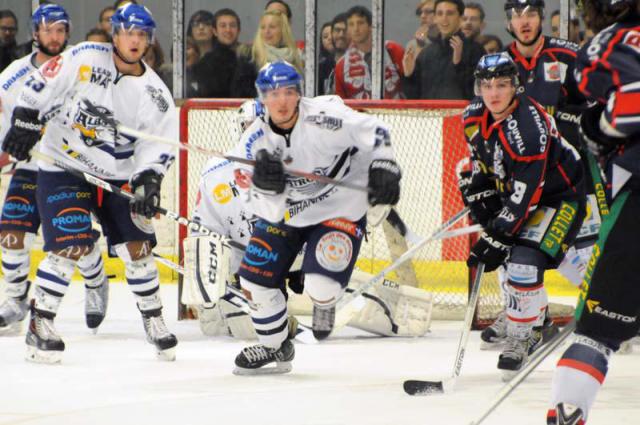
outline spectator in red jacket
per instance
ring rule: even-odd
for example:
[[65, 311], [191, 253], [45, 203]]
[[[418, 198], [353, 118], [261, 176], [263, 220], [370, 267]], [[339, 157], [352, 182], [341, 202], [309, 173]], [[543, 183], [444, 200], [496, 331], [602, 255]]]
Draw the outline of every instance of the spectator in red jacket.
[[[371, 66], [372, 35], [371, 31], [372, 19], [371, 13], [366, 7], [356, 6], [347, 11], [347, 28], [351, 43], [344, 56], [337, 62], [335, 70], [335, 89], [337, 94], [346, 99], [364, 99], [371, 98], [372, 89]], [[404, 55], [404, 48], [399, 44], [392, 41], [386, 41], [384, 52], [384, 99], [397, 99], [402, 97], [402, 88], [401, 84], [403, 72], [402, 60]]]

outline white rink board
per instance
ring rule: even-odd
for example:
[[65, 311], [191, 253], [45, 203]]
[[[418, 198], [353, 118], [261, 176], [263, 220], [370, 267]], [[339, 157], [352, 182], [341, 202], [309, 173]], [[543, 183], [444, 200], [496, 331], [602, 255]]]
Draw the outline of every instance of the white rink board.
[[[227, 338], [204, 338], [194, 321], [176, 322], [175, 302], [166, 302], [165, 313], [169, 328], [178, 335], [177, 360], [174, 364], [155, 361], [152, 347], [144, 341], [141, 321], [128, 288], [122, 284], [112, 284], [108, 315], [98, 334], [94, 336], [84, 327], [82, 286], [76, 282], [71, 287], [60, 309], [57, 325], [67, 344], [62, 364], [54, 366], [32, 364], [24, 361], [24, 337], [0, 337], [0, 367], [4, 384], [0, 393], [0, 424], [59, 425], [145, 424], [154, 425], [196, 424], [281, 425], [446, 425], [467, 424], [502, 385], [495, 367], [498, 352], [480, 352], [478, 332], [472, 334], [459, 384], [454, 394], [428, 397], [408, 397], [402, 390], [402, 380], [409, 378], [439, 378], [449, 373], [456, 347], [460, 322], [435, 322], [433, 330], [427, 337], [415, 339], [372, 338], [347, 330], [317, 346], [297, 344], [293, 373], [275, 377], [237, 377], [231, 374], [233, 359], [244, 344]], [[589, 425], [605, 424], [626, 425], [637, 424], [640, 411], [638, 392], [640, 354], [613, 357], [610, 373], [597, 401]], [[555, 352], [486, 423], [494, 425], [539, 425], [544, 423], [553, 367], [559, 355]], [[176, 300], [176, 285], [162, 285], [164, 300]]]

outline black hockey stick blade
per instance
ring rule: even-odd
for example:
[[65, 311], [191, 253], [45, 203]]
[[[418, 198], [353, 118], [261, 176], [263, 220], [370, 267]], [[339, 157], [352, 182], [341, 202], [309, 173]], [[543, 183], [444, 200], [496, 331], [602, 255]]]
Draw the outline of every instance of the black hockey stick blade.
[[444, 392], [444, 381], [433, 381], [411, 380], [406, 380], [403, 384], [404, 391], [409, 395], [420, 395], [443, 394]]

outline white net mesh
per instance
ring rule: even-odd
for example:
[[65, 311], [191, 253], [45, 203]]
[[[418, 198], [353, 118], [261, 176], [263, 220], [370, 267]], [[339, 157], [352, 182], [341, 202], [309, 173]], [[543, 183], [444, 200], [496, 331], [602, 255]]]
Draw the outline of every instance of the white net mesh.
[[[396, 108], [392, 104], [367, 101], [347, 104], [366, 113], [374, 113], [391, 127], [391, 138], [397, 159], [403, 170], [401, 201], [397, 207], [400, 217], [413, 232], [423, 237], [432, 234], [441, 224], [463, 208], [457, 185], [456, 167], [468, 154], [463, 135], [460, 115], [464, 106], [463, 102], [436, 103], [425, 101], [405, 102]], [[468, 235], [429, 244], [408, 264], [388, 277], [402, 283], [421, 287], [434, 293], [434, 319], [453, 319], [464, 317], [469, 283], [468, 270], [464, 262], [468, 254], [470, 241]], [[235, 113], [241, 101], [217, 101], [195, 100], [183, 105], [183, 140], [188, 137], [188, 143], [224, 152], [234, 144], [231, 136]], [[369, 230], [367, 240], [362, 247], [357, 267], [366, 272], [375, 273], [403, 252], [406, 242], [388, 226], [384, 225]], [[180, 165], [181, 213], [190, 217], [196, 200], [200, 171], [207, 159], [204, 155], [191, 153], [182, 155]], [[500, 308], [500, 295], [495, 275], [490, 274], [484, 278], [478, 314], [479, 319], [493, 319]], [[463, 221], [457, 227], [469, 224]]]

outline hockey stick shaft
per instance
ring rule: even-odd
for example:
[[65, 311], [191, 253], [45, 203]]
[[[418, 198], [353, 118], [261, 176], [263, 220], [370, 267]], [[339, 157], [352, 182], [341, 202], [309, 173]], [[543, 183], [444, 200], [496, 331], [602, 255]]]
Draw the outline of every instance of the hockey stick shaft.
[[[50, 156], [37, 151], [31, 151], [31, 155], [35, 158], [43, 161], [62, 169], [79, 178], [84, 180], [89, 183], [129, 200], [137, 200], [135, 195], [92, 174], [82, 171], [55, 159]], [[158, 213], [177, 222], [178, 224], [183, 225], [196, 232], [215, 237], [220, 237], [217, 233], [197, 222], [182, 216], [174, 212], [158, 206], [156, 209]], [[234, 241], [228, 240], [229, 245], [244, 250], [245, 246]]]
[[529, 362], [507, 383], [503, 387], [496, 395], [492, 401], [478, 418], [470, 423], [470, 425], [480, 425], [492, 413], [496, 410], [499, 406], [538, 366], [543, 361], [553, 352], [572, 334], [575, 329], [576, 324], [575, 319], [570, 322], [545, 345], [533, 354], [530, 358]]
[[[394, 270], [406, 261], [410, 259], [423, 247], [428, 243], [438, 239], [452, 226], [467, 215], [469, 211], [467, 206], [443, 224], [430, 236], [424, 238], [408, 250], [395, 261], [380, 271], [367, 282], [361, 286], [351, 294], [344, 295], [338, 304], [337, 308], [336, 323], [335, 327], [339, 328], [345, 325], [350, 319], [359, 309], [353, 306], [353, 302], [369, 289], [377, 282], [383, 279], [385, 275]], [[341, 321], [339, 315], [345, 316]]]
[[[119, 132], [125, 134], [141, 139], [160, 143], [209, 156], [213, 156], [248, 165], [255, 166], [255, 161], [240, 157], [226, 155], [222, 152], [215, 150], [206, 148], [159, 136], [149, 134], [130, 128], [118, 123], [116, 120], [108, 116], [89, 101], [84, 99], [87, 109], [101, 118], [104, 122], [113, 127]], [[285, 169], [285, 173], [330, 185], [339, 186], [355, 190], [367, 192], [370, 190], [366, 187], [334, 179], [326, 176], [297, 170]]]

